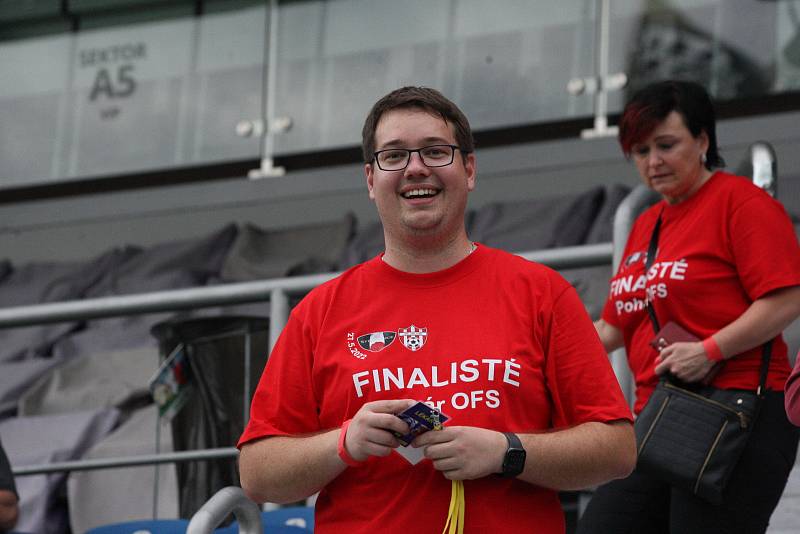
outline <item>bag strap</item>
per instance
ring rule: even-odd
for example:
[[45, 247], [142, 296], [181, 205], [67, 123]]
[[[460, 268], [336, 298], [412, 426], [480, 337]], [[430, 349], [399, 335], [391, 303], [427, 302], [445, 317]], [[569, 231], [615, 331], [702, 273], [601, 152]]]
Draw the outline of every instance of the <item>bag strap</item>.
[[766, 387], [766, 381], [768, 373], [769, 363], [772, 351], [773, 339], [771, 339], [763, 345], [762, 360], [759, 384], [757, 391], [757, 396], [762, 398]]
[[[654, 261], [658, 248], [658, 243], [662, 219], [663, 207], [657, 219], [652, 232], [647, 252], [645, 264], [645, 275], [646, 277]], [[654, 330], [654, 334], [657, 334], [661, 328], [651, 301], [645, 295], [646, 308]]]
[[[654, 262], [658, 249], [658, 243], [662, 221], [663, 207], [659, 214], [653, 229], [648, 247], [647, 255], [645, 263], [645, 277]], [[773, 339], [771, 339], [764, 344], [762, 352], [762, 363], [760, 369], [759, 385], [757, 391], [757, 396], [762, 397], [765, 390], [769, 364], [771, 358]], [[661, 328], [653, 306], [650, 300], [646, 299], [646, 308], [654, 330], [654, 334], [657, 334]]]

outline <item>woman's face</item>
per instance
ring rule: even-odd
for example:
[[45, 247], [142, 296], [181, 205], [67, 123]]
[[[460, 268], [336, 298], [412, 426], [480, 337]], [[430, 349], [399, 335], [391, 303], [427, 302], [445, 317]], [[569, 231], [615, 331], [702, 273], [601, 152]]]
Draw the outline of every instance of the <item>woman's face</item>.
[[632, 145], [631, 156], [644, 183], [659, 194], [668, 202], [672, 204], [680, 202], [692, 196], [711, 175], [702, 162], [702, 158], [708, 148], [708, 138], [705, 131], [695, 138], [688, 129], [681, 115], [673, 110], [647, 137]]

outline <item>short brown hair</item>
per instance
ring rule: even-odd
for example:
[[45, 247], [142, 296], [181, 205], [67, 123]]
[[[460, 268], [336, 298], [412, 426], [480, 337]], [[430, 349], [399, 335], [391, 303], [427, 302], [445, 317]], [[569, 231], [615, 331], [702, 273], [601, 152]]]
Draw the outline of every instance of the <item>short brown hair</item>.
[[375, 145], [375, 133], [379, 120], [385, 112], [395, 109], [417, 108], [442, 117], [446, 122], [454, 125], [456, 141], [463, 155], [474, 151], [474, 142], [469, 122], [461, 110], [452, 102], [435, 89], [424, 87], [407, 86], [395, 90], [386, 95], [376, 102], [370, 111], [365, 121], [362, 131], [362, 147], [364, 160], [367, 164], [374, 159]]

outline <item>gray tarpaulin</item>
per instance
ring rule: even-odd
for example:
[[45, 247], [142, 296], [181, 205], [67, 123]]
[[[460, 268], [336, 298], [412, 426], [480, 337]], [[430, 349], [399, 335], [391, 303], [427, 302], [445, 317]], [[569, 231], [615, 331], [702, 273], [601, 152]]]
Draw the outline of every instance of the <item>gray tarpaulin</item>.
[[148, 383], [159, 365], [159, 354], [156, 347], [89, 354], [76, 357], [66, 362], [41, 378], [21, 396], [18, 406], [18, 416], [45, 415], [123, 406], [136, 397], [149, 396]]
[[265, 230], [249, 224], [244, 226], [234, 242], [221, 270], [221, 278], [226, 281], [242, 281], [277, 278], [296, 275], [336, 271], [342, 253], [353, 233], [355, 226], [354, 216], [347, 215], [337, 221], [291, 228]]
[[544, 196], [533, 200], [491, 203], [479, 208], [475, 213], [468, 230], [469, 238], [486, 245], [512, 252], [520, 252], [567, 246], [579, 245], [583, 243], [601, 208], [605, 197], [604, 190], [601, 186], [580, 194]]
[[60, 359], [48, 358], [32, 358], [26, 360], [14, 362], [0, 362], [0, 420], [4, 416], [15, 414], [20, 396], [34, 383], [47, 375], [49, 371], [61, 363]]
[[[114, 409], [45, 416], [11, 418], [0, 422], [0, 435], [12, 466], [37, 465], [78, 459], [97, 442], [109, 433], [118, 420], [119, 413]], [[68, 530], [65, 480], [66, 472], [18, 477], [16, 481], [20, 500], [20, 513], [17, 531], [33, 533], [66, 534]]]
[[[81, 471], [70, 474], [67, 483], [70, 523], [74, 534], [82, 533], [97, 526], [139, 519], [153, 518], [154, 486], [155, 475], [158, 470], [157, 506], [156, 511], [158, 518], [178, 518], [177, 483], [174, 464], [169, 463], [158, 466], [147, 466]], [[157, 419], [157, 411], [154, 404], [136, 412], [116, 430], [97, 443], [83, 458], [96, 459], [114, 457], [136, 456], [156, 453], [155, 434]], [[172, 452], [172, 435], [166, 426], [160, 433], [160, 453]]]
[[[13, 267], [10, 273], [0, 283], [0, 307], [8, 307], [50, 302], [74, 300], [85, 298], [89, 289], [111, 269], [128, 258], [132, 249], [114, 249], [88, 262], [37, 262]], [[0, 361], [11, 361], [45, 354], [57, 339], [78, 327], [79, 323], [74, 322], [0, 330]]]

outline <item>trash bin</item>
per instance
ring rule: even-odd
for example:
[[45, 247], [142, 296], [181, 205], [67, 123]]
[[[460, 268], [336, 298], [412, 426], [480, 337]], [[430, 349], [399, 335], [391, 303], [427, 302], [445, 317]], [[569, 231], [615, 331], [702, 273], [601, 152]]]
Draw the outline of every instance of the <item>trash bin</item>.
[[[191, 390], [187, 402], [174, 416], [171, 422], [174, 451], [181, 451], [235, 446], [249, 416], [249, 404], [267, 359], [269, 347], [269, 320], [262, 317], [236, 316], [170, 320], [156, 324], [150, 331], [158, 341], [162, 361], [168, 357], [179, 344], [183, 343], [189, 367]], [[211, 496], [224, 487], [239, 484], [235, 459], [177, 462], [176, 469], [179, 496], [179, 512], [181, 517], [189, 519]]]

